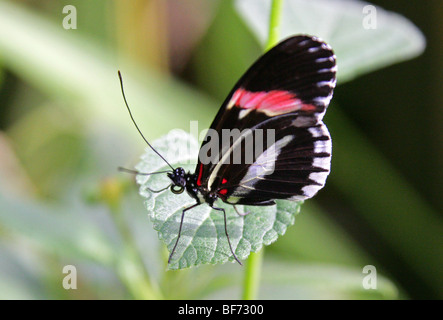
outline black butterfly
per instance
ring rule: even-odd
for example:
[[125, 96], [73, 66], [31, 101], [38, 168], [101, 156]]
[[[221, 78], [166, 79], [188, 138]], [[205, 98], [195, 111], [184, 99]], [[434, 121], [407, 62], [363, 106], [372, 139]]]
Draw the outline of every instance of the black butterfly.
[[[275, 204], [274, 199], [284, 199], [298, 201], [313, 197], [324, 185], [329, 173], [332, 147], [330, 135], [322, 120], [333, 93], [336, 82], [336, 58], [330, 46], [315, 37], [300, 35], [286, 39], [267, 52], [252, 65], [236, 84], [220, 108], [201, 147], [197, 166], [194, 173], [186, 172], [182, 167], [174, 168], [155, 150], [143, 136], [133, 118], [125, 97], [125, 102], [131, 117], [137, 129], [150, 147], [167, 163], [171, 170], [156, 173], [166, 173], [172, 184], [161, 190], [150, 190], [155, 193], [170, 188], [173, 193], [181, 193], [185, 190], [197, 203], [183, 210], [177, 239], [169, 257], [169, 263], [179, 242], [185, 212], [201, 204], [205, 203], [224, 214], [225, 231], [233, 257], [241, 264], [232, 248], [226, 226], [226, 214], [224, 209], [216, 206], [215, 202], [218, 198], [229, 204], [236, 205], [266, 206]], [[241, 132], [236, 136], [229, 136], [229, 144], [219, 143], [210, 132], [223, 136], [225, 130]], [[265, 142], [272, 134], [274, 142], [260, 149], [255, 143], [260, 139]], [[120, 168], [129, 172], [148, 175], [154, 173], [143, 173]], [[235, 154], [240, 155], [241, 161], [235, 161]]]

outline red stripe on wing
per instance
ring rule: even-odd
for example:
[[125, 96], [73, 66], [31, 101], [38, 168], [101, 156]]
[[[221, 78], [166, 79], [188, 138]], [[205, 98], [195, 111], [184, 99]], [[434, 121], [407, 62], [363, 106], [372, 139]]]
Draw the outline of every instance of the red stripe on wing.
[[234, 105], [243, 109], [253, 109], [267, 111], [278, 114], [288, 113], [295, 111], [315, 111], [317, 108], [313, 105], [305, 104], [294, 94], [288, 91], [282, 90], [277, 90], [254, 92], [249, 91], [239, 87], [233, 94], [232, 101]]

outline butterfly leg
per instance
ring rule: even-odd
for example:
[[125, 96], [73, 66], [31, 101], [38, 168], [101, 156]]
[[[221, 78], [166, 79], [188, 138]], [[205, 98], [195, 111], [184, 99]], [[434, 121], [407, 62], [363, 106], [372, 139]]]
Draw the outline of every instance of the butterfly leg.
[[240, 213], [242, 212], [239, 212], [236, 206], [237, 205], [233, 205], [234, 208], [236, 212], [239, 216], [245, 216], [249, 214], [250, 212], [251, 211]]
[[187, 208], [183, 209], [181, 217], [181, 219], [178, 234], [177, 239], [173, 248], [169, 256], [168, 260], [168, 264], [170, 263], [173, 255], [175, 251], [179, 241], [181, 234], [184, 217], [185, 212], [201, 204], [199, 202]]
[[228, 233], [227, 228], [227, 222], [226, 213], [224, 209], [223, 208], [211, 207], [215, 210], [222, 211], [224, 216], [224, 223], [225, 233], [227, 237], [228, 242], [231, 252], [233, 255], [236, 261], [241, 265], [242, 265], [241, 261], [238, 259], [233, 250], [232, 247]]

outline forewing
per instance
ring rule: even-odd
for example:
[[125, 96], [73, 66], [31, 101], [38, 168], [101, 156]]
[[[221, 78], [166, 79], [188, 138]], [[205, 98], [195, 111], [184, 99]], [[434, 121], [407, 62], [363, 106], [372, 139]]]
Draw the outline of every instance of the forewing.
[[273, 118], [278, 118], [291, 113], [291, 127], [304, 131], [321, 123], [323, 116], [331, 98], [336, 81], [336, 65], [335, 56], [329, 46], [317, 38], [308, 36], [296, 36], [283, 41], [259, 58], [248, 70], [234, 87], [224, 102], [213, 122], [201, 148], [196, 171], [198, 178], [197, 185], [210, 189], [215, 182], [215, 176], [222, 173], [217, 165], [235, 143], [235, 137], [231, 138], [231, 144], [223, 144], [224, 131], [228, 132], [234, 129], [241, 132], [246, 129], [260, 128], [262, 124]]

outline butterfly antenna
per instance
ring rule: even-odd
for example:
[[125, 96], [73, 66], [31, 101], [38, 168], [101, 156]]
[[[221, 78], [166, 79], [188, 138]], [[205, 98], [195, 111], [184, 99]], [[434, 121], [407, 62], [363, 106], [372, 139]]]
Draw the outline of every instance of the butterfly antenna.
[[122, 76], [120, 70], [118, 72], [119, 80], [120, 78], [121, 89], [124, 100], [126, 106], [132, 121], [141, 136], [150, 148], [173, 170], [175, 170], [174, 169], [166, 159], [154, 148], [153, 147], [144, 136], [138, 126], [133, 116], [128, 104], [124, 91]]
[[140, 172], [136, 170], [129, 169], [122, 167], [118, 167], [118, 169], [119, 171], [128, 173], [138, 175], [150, 175], [157, 174], [168, 173], [171, 171], [163, 171], [147, 173]]

